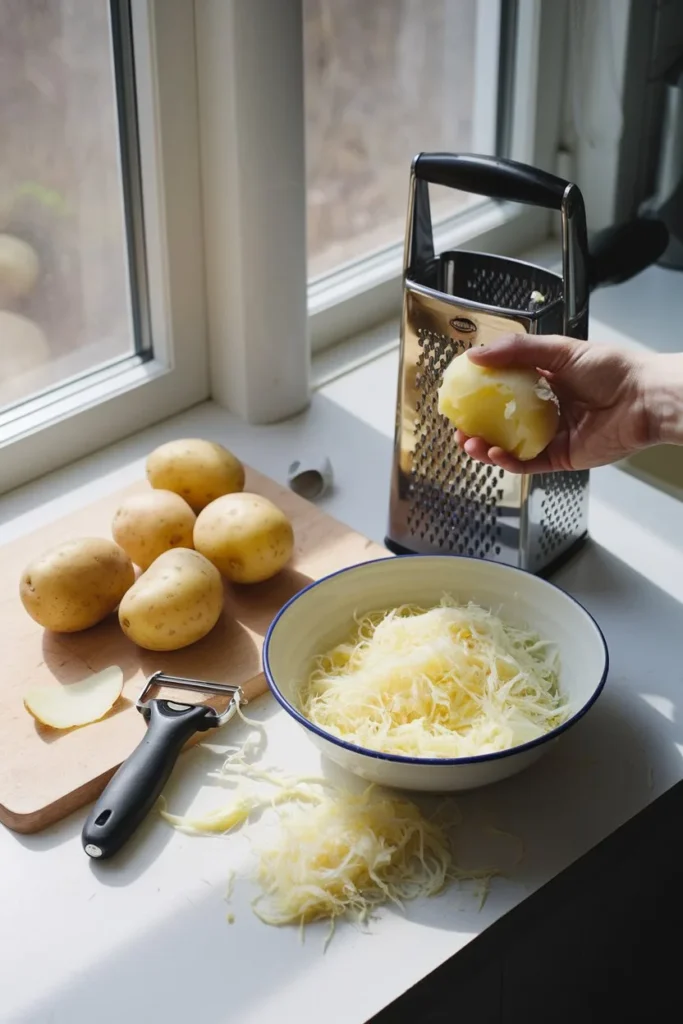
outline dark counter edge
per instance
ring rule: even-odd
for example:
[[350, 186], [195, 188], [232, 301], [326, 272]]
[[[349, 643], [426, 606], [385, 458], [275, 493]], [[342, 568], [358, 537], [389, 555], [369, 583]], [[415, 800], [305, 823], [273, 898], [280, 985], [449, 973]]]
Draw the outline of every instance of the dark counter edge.
[[679, 782], [482, 933], [461, 950], [374, 1017], [371, 1024], [440, 1024], [451, 1021], [460, 1024], [573, 1024], [597, 1021], [642, 1021], [648, 1023], [682, 1018], [683, 1002], [683, 784]]

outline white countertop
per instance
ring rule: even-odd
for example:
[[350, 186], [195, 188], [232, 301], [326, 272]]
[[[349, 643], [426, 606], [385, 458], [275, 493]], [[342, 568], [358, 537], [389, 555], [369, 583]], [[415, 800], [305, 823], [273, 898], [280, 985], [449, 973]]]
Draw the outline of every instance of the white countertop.
[[[272, 1024], [289, 1021], [361, 1024], [683, 776], [683, 661], [680, 644], [683, 557], [679, 535], [682, 504], [613, 468], [593, 473], [590, 513], [591, 544], [556, 578], [597, 617], [610, 647], [611, 671], [605, 692], [590, 713], [536, 765], [504, 784], [458, 797], [467, 833], [480, 857], [487, 834], [489, 860], [514, 863], [510, 842], [486, 833], [490, 825], [522, 838], [526, 854], [506, 878], [497, 878], [481, 911], [476, 893], [454, 886], [440, 898], [410, 904], [405, 914], [386, 908], [366, 935], [343, 923], [323, 956], [324, 926], [310, 928], [303, 947], [295, 930], [262, 926], [248, 908], [249, 889], [239, 882], [233, 902], [234, 924], [227, 924], [224, 894], [229, 873], [248, 853], [244, 835], [212, 839], [185, 837], [152, 816], [117, 859], [104, 865], [88, 861], [79, 844], [83, 812], [36, 836], [20, 836], [0, 827], [0, 1020], [25, 1024], [111, 1024], [163, 1021], [169, 1024], [200, 1018], [205, 1023]], [[141, 476], [143, 456], [162, 439], [191, 435], [219, 439], [256, 467], [284, 482], [289, 461], [321, 449], [333, 459], [337, 488], [323, 503], [328, 511], [374, 539], [384, 539], [397, 361], [394, 352], [326, 386], [299, 420], [268, 428], [247, 428], [208, 403], [0, 501], [0, 543]], [[267, 696], [249, 709], [267, 723], [266, 761], [294, 771], [318, 770], [318, 755]], [[166, 791], [171, 810], [214, 806], [228, 792], [207, 784], [206, 773], [222, 760], [213, 748], [197, 748], [183, 756]], [[234, 743], [242, 729], [229, 724], [221, 740]]]

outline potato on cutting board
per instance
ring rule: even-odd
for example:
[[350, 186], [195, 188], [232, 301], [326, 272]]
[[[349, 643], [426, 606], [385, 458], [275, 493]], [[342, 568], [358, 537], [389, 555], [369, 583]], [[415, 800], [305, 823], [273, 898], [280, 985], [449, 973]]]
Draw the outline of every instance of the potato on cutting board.
[[490, 368], [479, 366], [463, 354], [454, 359], [445, 370], [438, 394], [438, 410], [466, 435], [483, 438], [490, 446], [497, 446], [522, 461], [533, 459], [546, 448], [557, 432], [559, 421], [559, 406], [556, 397], [546, 381], [533, 370], [518, 368]]
[[215, 501], [199, 514], [194, 531], [195, 548], [207, 557], [225, 577], [237, 583], [249, 584], [265, 581], [280, 572], [291, 558], [294, 546], [294, 536], [291, 522], [282, 510], [272, 502], [261, 495], [243, 492], [238, 494], [227, 495]]
[[152, 487], [172, 491], [180, 495], [196, 513], [219, 497], [230, 493], [243, 491], [246, 475], [243, 465], [230, 451], [215, 442], [199, 439], [182, 439], [172, 441], [160, 446], [149, 455], [146, 465], [147, 477]]
[[112, 536], [116, 542], [141, 569], [145, 570], [163, 553], [174, 548], [193, 548], [193, 532], [196, 516], [185, 500], [172, 491], [153, 489], [145, 493], [129, 495], [119, 507], [112, 522]]
[[222, 612], [224, 599], [223, 583], [219, 572], [203, 555], [193, 550], [179, 548], [164, 553], [144, 572], [126, 594], [119, 607], [119, 621], [124, 633], [138, 646], [154, 651], [173, 651], [187, 646], [205, 637], [216, 624]]
[[[109, 537], [114, 513], [130, 495], [148, 492], [148, 483], [138, 483], [76, 508], [64, 518], [43, 523], [38, 530], [3, 546], [4, 592], [0, 591], [5, 632], [4, 679], [0, 691], [0, 823], [21, 833], [35, 833], [97, 798], [111, 772], [138, 744], [146, 726], [133, 705], [149, 674], [160, 667], [179, 675], [241, 685], [250, 700], [268, 688], [262, 673], [261, 650], [265, 634], [278, 609], [302, 586], [345, 565], [386, 556], [387, 551], [328, 516], [323, 511], [255, 471], [247, 469], [248, 486], [281, 508], [292, 522], [298, 540], [295, 570], [254, 591], [233, 587], [216, 626], [202, 641], [166, 655], [142, 651], [122, 630], [117, 617], [111, 616], [93, 629], [77, 634], [47, 634], [27, 613], [19, 597], [19, 581], [27, 564], [70, 537]], [[124, 674], [125, 687], [117, 705], [95, 724], [47, 735], [22, 703], [35, 687], [68, 687], [112, 665], [120, 666]], [[177, 548], [164, 557], [191, 557], [195, 552]]]
[[96, 625], [115, 609], [126, 592], [134, 584], [135, 574], [131, 560], [122, 549], [111, 540], [100, 538], [82, 538], [60, 544], [39, 556], [25, 568], [20, 581], [20, 597], [25, 609], [33, 619], [45, 628], [57, 632], [76, 632]]

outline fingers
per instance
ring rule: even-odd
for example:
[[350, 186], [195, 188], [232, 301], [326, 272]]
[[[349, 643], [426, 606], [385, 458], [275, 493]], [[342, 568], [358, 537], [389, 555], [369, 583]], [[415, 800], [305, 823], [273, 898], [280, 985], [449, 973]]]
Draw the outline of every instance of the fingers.
[[549, 454], [543, 452], [535, 459], [524, 462], [517, 459], [499, 447], [489, 445], [484, 439], [477, 437], [470, 437], [459, 430], [456, 433], [456, 442], [470, 457], [486, 465], [491, 465], [514, 474], [528, 474], [550, 472], [554, 468]]
[[512, 366], [537, 368], [552, 373], [560, 373], [577, 353], [577, 347], [583, 343], [557, 335], [538, 336], [521, 334], [511, 334], [502, 337], [489, 345], [476, 346], [468, 351], [469, 358], [478, 365], [490, 367], [505, 367]]
[[490, 448], [488, 454], [492, 464], [510, 473], [517, 474], [532, 474], [550, 472], [553, 468], [547, 455], [543, 453], [535, 459], [523, 462], [518, 460], [500, 448]]
[[533, 472], [529, 462], [521, 462], [499, 447], [489, 447], [482, 438], [471, 438], [464, 449], [469, 456], [487, 465], [491, 465], [513, 474], [519, 474]]
[[458, 444], [469, 456], [477, 461], [487, 465], [494, 465], [512, 472], [519, 473], [524, 472], [524, 464], [515, 459], [499, 447], [491, 446], [483, 438], [477, 437], [470, 437], [459, 430], [456, 433], [456, 440]]
[[493, 464], [492, 460], [489, 455], [489, 444], [481, 438], [465, 438], [461, 446], [469, 456], [478, 461], [489, 465]]

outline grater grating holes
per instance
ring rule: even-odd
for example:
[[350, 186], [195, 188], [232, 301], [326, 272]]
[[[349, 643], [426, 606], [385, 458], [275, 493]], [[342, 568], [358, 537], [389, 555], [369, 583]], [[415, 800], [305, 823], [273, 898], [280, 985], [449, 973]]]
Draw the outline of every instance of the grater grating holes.
[[450, 255], [454, 283], [454, 293], [465, 299], [487, 305], [520, 311], [529, 310], [532, 292], [538, 290], [546, 296], [546, 305], [562, 297], [563, 289], [562, 281], [555, 276], [541, 271], [530, 273], [531, 268], [525, 267], [525, 275], [520, 277], [518, 265], [509, 261], [507, 270], [502, 268], [500, 258], [482, 263], [481, 255], [459, 252]]
[[415, 407], [414, 431], [416, 440], [409, 491], [408, 526], [412, 532], [439, 550], [451, 553], [483, 557], [500, 551], [496, 504], [489, 481], [495, 469], [475, 462], [454, 445], [452, 432], [437, 410], [437, 392], [444, 370], [454, 356], [468, 346], [458, 345], [448, 336], [420, 330], [418, 336], [420, 351], [417, 362], [416, 384], [421, 388], [421, 400]]
[[539, 548], [544, 560], [549, 560], [563, 549], [581, 531], [586, 497], [586, 485], [588, 473], [575, 473], [544, 474], [539, 480], [539, 485], [545, 492], [541, 504], [541, 530], [539, 540]]

